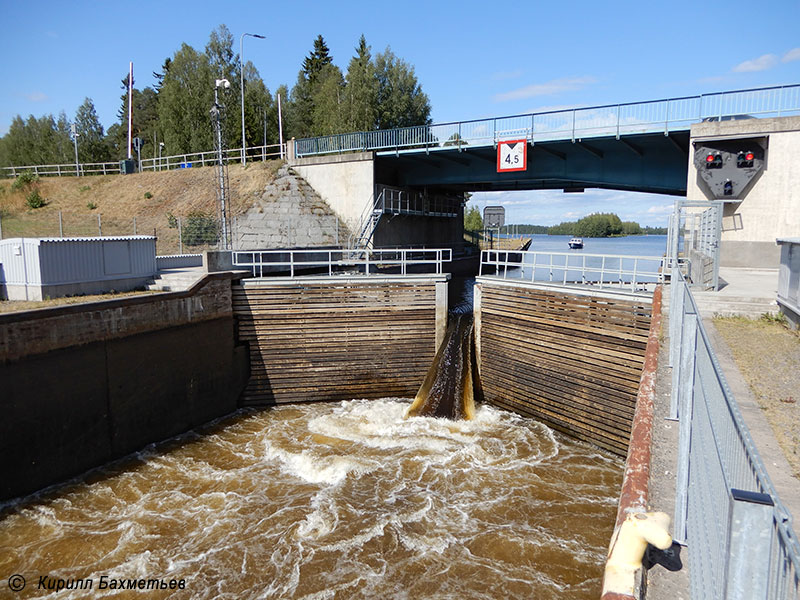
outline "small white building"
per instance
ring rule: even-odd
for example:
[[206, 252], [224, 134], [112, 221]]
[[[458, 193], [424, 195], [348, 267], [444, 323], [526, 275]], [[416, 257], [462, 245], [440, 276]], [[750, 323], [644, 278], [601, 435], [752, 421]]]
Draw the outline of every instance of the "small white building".
[[116, 237], [48, 238], [12, 238], [0, 240], [0, 297], [11, 300], [38, 300], [62, 296], [132, 290], [145, 285], [157, 273], [156, 258], [156, 238], [152, 236], [122, 236]]

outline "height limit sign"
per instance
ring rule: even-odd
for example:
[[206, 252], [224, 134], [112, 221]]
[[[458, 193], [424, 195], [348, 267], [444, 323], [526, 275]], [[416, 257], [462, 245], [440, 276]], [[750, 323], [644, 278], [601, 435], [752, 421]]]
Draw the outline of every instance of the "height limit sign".
[[497, 172], [503, 172], [524, 171], [527, 167], [527, 140], [509, 140], [498, 142], [497, 151]]

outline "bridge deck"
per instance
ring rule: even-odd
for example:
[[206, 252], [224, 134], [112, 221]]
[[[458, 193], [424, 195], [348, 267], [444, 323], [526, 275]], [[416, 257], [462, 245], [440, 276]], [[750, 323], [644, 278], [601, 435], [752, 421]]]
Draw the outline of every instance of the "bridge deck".
[[692, 124], [706, 120], [718, 120], [727, 118], [781, 116], [800, 113], [800, 85], [773, 87], [732, 91], [631, 103], [615, 104], [448, 123], [423, 125], [387, 130], [348, 133], [296, 140], [296, 151], [298, 157], [370, 150], [375, 151], [426, 153], [470, 147], [495, 146], [499, 140], [527, 139], [531, 144], [546, 142], [608, 137], [619, 139], [626, 136], [656, 133], [688, 132]]

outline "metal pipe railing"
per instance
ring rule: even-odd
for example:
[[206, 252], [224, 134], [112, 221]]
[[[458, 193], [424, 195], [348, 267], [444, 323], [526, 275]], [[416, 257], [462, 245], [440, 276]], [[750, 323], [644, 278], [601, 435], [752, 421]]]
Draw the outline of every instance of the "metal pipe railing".
[[432, 268], [435, 274], [442, 274], [444, 263], [452, 261], [452, 249], [448, 248], [351, 249], [336, 248], [330, 249], [234, 251], [232, 258], [234, 267], [246, 268], [252, 271], [254, 277], [267, 277], [271, 275], [280, 275], [288, 271], [291, 277], [295, 277], [299, 269], [326, 269], [329, 276], [348, 270], [359, 269], [358, 273], [347, 273], [354, 274], [371, 275], [370, 270], [399, 266], [401, 275], [409, 274], [410, 267]]
[[550, 253], [531, 251], [499, 250], [483, 250], [481, 254], [480, 276], [492, 269], [497, 277], [535, 282], [558, 283], [562, 285], [581, 285], [602, 288], [614, 287], [618, 288], [629, 287], [631, 291], [646, 290], [662, 282], [664, 273], [664, 257], [643, 256], [561, 253]]
[[[46, 165], [13, 166], [0, 168], [0, 177], [15, 177], [23, 173], [30, 172], [40, 176], [63, 176], [111, 174], [121, 173], [119, 160], [114, 162], [82, 163], [77, 165], [73, 163]], [[158, 157], [141, 159], [141, 171], [156, 171], [212, 165], [217, 163], [217, 151], [206, 151]], [[245, 151], [248, 158], [252, 160], [265, 160], [269, 158], [280, 158], [283, 154], [281, 144], [272, 145], [247, 147]], [[242, 148], [226, 149], [224, 159], [226, 163], [234, 163], [241, 162], [242, 156]]]
[[791, 515], [779, 498], [728, 385], [701, 320], [692, 294], [679, 269], [674, 268], [671, 275], [670, 328], [670, 355], [673, 371], [671, 417], [679, 419], [679, 437], [674, 538], [689, 547], [689, 572], [692, 597], [713, 599], [797, 599], [800, 594], [800, 545], [793, 530]]

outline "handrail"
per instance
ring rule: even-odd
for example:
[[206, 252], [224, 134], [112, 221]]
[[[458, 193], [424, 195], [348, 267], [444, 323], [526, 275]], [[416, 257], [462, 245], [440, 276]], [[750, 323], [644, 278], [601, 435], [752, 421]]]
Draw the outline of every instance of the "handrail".
[[525, 138], [531, 142], [603, 136], [617, 136], [634, 133], [662, 132], [666, 135], [675, 130], [687, 130], [691, 124], [708, 119], [719, 120], [726, 116], [781, 115], [800, 112], [800, 84], [747, 89], [646, 101], [520, 114], [493, 118], [421, 125], [394, 129], [339, 134], [295, 140], [297, 157], [335, 153], [374, 150], [396, 151], [414, 149], [439, 150], [494, 145], [501, 139]]
[[791, 515], [778, 496], [727, 382], [701, 319], [693, 296], [680, 270], [674, 267], [671, 274], [670, 325], [670, 361], [673, 367], [670, 418], [679, 420], [679, 436], [674, 529], [673, 538], [689, 546], [689, 571], [692, 596], [714, 599], [733, 598], [797, 598], [800, 593], [800, 545], [793, 530]]
[[[121, 172], [119, 160], [111, 162], [81, 163], [73, 163], [0, 167], [0, 177], [15, 177], [26, 172], [31, 172], [39, 176], [68, 176], [98, 174], [117, 174]], [[207, 151], [141, 159], [141, 165], [142, 171], [158, 171], [192, 167], [197, 161], [202, 166], [217, 164], [217, 151]], [[248, 158], [265, 160], [269, 158], [281, 157], [285, 156], [285, 144], [272, 144], [261, 146], [250, 146], [245, 149]], [[241, 162], [242, 148], [225, 149], [224, 160], [227, 164]]]
[[271, 274], [279, 275], [288, 269], [291, 277], [295, 277], [295, 270], [325, 268], [330, 277], [344, 269], [363, 268], [362, 275], [369, 275], [380, 267], [393, 266], [400, 266], [401, 274], [406, 275], [410, 267], [433, 265], [437, 274], [443, 274], [443, 263], [452, 261], [452, 249], [448, 248], [352, 249], [337, 248], [333, 249], [275, 250], [233, 251], [232, 261], [235, 267], [252, 269], [253, 277], [262, 278]]
[[[483, 250], [481, 254], [480, 275], [493, 269], [495, 277], [526, 281], [556, 283], [563, 285], [581, 285], [602, 288], [616, 287], [614, 288], [630, 287], [631, 291], [645, 290], [662, 282], [664, 258], [651, 256], [615, 255], [504, 250]], [[543, 262], [538, 259], [544, 257]]]

